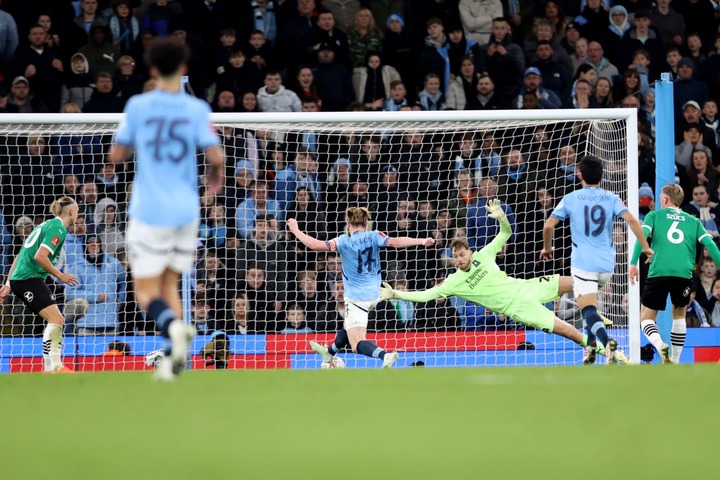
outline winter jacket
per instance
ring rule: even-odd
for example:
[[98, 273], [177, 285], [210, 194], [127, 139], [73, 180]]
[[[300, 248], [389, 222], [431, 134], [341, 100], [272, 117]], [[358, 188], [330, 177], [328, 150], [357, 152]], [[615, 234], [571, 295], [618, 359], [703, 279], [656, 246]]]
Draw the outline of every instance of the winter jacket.
[[[61, 88], [61, 108], [70, 103], [74, 103], [78, 105], [82, 111], [85, 104], [91, 97], [94, 90], [93, 85], [95, 80], [89, 72], [89, 64], [83, 53], [76, 53], [72, 58], [70, 64], [71, 69], [66, 76], [65, 80]], [[74, 66], [73, 61], [76, 58], [82, 58], [85, 62], [85, 69], [82, 71], [77, 71]]]
[[298, 95], [281, 85], [278, 91], [272, 94], [267, 92], [267, 87], [260, 88], [257, 95], [257, 100], [261, 111], [266, 112], [298, 112], [302, 109], [301, 102]]
[[[97, 206], [93, 215], [94, 219], [94, 232], [99, 237], [103, 251], [111, 255], [114, 255], [125, 250], [126, 246], [125, 238], [119, 226], [119, 218], [120, 214], [117, 203], [110, 198], [103, 198], [97, 202]], [[115, 206], [115, 221], [111, 224], [106, 224], [104, 217], [105, 211], [108, 206]]]
[[[366, 67], [359, 67], [354, 69], [353, 74], [352, 81], [357, 101], [362, 103], [365, 91], [368, 74]], [[390, 98], [390, 83], [397, 80], [401, 80], [400, 74], [398, 72], [394, 67], [387, 65], [381, 67], [381, 73], [384, 90], [384, 98]]]
[[492, 20], [497, 17], [503, 17], [503, 9], [500, 0], [460, 0], [459, 7], [460, 17], [467, 37], [472, 39], [480, 44], [484, 44], [488, 42], [491, 34]]
[[[514, 97], [520, 89], [522, 82], [522, 77], [525, 66], [525, 58], [522, 49], [519, 45], [512, 43], [509, 34], [500, 43], [492, 37], [490, 42], [481, 47], [483, 54], [487, 71], [496, 86], [496, 92], [508, 100]], [[492, 55], [488, 54], [489, 48], [492, 44], [501, 45], [507, 50], [505, 55], [496, 52]]]

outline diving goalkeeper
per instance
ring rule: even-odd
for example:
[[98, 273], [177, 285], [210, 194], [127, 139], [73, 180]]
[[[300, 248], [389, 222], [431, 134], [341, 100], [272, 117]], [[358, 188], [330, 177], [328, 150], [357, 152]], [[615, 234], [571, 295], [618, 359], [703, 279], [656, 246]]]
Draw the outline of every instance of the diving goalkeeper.
[[384, 283], [380, 294], [381, 300], [398, 299], [422, 303], [438, 298], [457, 297], [482, 306], [498, 314], [502, 314], [520, 323], [548, 333], [553, 333], [569, 339], [581, 346], [586, 347], [587, 337], [571, 325], [556, 317], [554, 312], [545, 307], [544, 303], [555, 300], [565, 293], [572, 291], [572, 278], [558, 275], [544, 276], [527, 280], [511, 278], [496, 265], [495, 258], [512, 234], [511, 226], [503, 211], [499, 199], [489, 200], [486, 206], [489, 216], [500, 221], [500, 231], [494, 240], [479, 251], [472, 253], [466, 239], [454, 239], [451, 244], [452, 255], [457, 271], [447, 277], [443, 283], [425, 291], [411, 292], [394, 290], [389, 284]]

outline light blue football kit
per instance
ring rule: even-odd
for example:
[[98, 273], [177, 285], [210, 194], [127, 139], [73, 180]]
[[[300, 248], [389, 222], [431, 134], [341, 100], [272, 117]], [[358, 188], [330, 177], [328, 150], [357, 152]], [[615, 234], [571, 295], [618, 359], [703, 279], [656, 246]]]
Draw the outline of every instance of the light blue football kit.
[[378, 300], [381, 282], [380, 248], [386, 247], [390, 238], [378, 231], [369, 232], [356, 232], [351, 236], [345, 234], [327, 242], [331, 250], [335, 250], [341, 255], [344, 292], [345, 298], [358, 302], [373, 302]]

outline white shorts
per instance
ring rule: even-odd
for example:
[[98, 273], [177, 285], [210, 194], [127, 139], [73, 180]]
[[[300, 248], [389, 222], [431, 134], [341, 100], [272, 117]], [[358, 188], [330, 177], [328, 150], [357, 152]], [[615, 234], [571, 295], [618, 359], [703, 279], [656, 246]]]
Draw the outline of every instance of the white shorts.
[[573, 292], [576, 299], [584, 295], [593, 294], [597, 294], [599, 289], [603, 287], [608, 282], [612, 276], [612, 272], [596, 273], [598, 272], [588, 272], [575, 268], [571, 268], [571, 272], [573, 283]]
[[148, 225], [138, 221], [131, 219], [128, 225], [126, 240], [129, 260], [133, 278], [147, 278], [158, 277], [168, 269], [181, 273], [191, 270], [194, 263], [198, 236], [198, 221], [178, 227], [167, 227]]
[[360, 302], [347, 299], [345, 299], [346, 305], [344, 323], [344, 328], [346, 331], [353, 328], [362, 327], [367, 328], [369, 312], [375, 308], [379, 300]]

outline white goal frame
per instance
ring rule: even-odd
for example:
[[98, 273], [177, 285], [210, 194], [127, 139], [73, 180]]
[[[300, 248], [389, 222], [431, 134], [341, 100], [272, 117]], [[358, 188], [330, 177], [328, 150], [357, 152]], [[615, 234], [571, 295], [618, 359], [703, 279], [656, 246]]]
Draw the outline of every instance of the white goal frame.
[[[392, 112], [321, 112], [317, 113], [301, 112], [289, 114], [285, 113], [212, 113], [212, 121], [218, 124], [244, 124], [250, 126], [261, 123], [323, 124], [365, 122], [401, 122], [415, 125], [434, 122], [447, 122], [454, 123], [488, 121], [517, 122], [528, 121], [589, 121], [593, 120], [622, 121], [626, 122], [626, 156], [627, 160], [626, 173], [629, 210], [636, 216], [639, 208], [639, 198], [632, 192], [637, 192], [638, 176], [638, 138], [636, 134], [638, 127], [637, 110], [629, 108], [620, 108], [608, 109], [594, 109], [455, 111], [420, 112], [416, 111]], [[22, 128], [21, 125], [64, 124], [80, 125], [85, 124], [117, 124], [122, 120], [122, 114], [8, 114], [0, 116], [0, 123], [8, 132], [28, 134], [36, 133]], [[628, 335], [630, 359], [634, 363], [640, 363], [640, 296], [639, 285], [631, 286], [627, 278], [629, 309], [628, 322]], [[627, 261], [629, 265], [633, 247], [632, 236], [629, 227], [626, 231], [628, 244]], [[12, 125], [19, 125], [17, 130], [12, 129]]]

